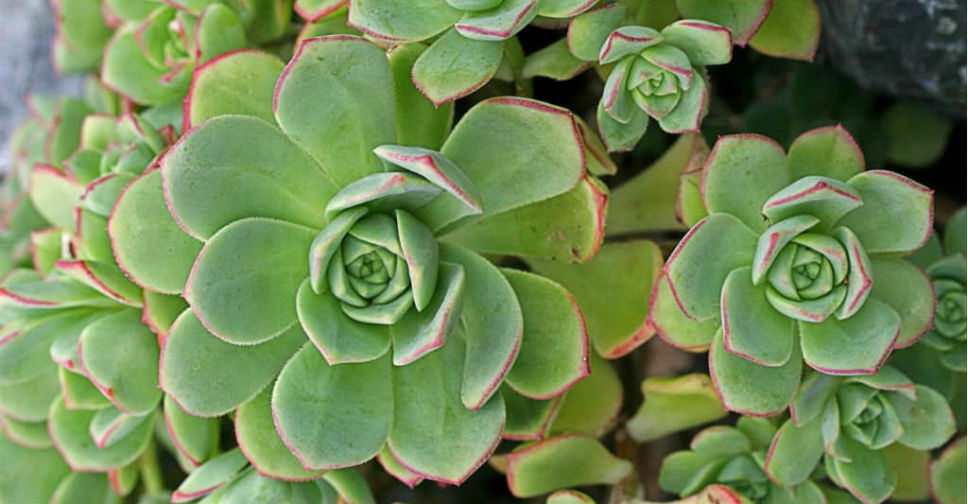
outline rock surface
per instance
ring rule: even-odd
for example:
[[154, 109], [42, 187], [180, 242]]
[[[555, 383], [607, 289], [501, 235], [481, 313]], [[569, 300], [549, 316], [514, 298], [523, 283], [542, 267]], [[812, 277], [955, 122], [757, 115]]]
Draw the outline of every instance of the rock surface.
[[912, 99], [931, 106], [950, 117], [964, 117], [966, 104], [966, 0], [819, 0], [824, 30], [823, 47], [840, 69], [865, 88], [899, 97]]
[[82, 86], [80, 78], [74, 77], [63, 79], [56, 75], [50, 60], [50, 46], [54, 33], [53, 14], [48, 0], [0, 0], [0, 11], [6, 14], [0, 18], [0, 74], [4, 83], [0, 88], [0, 173], [5, 172], [8, 165], [7, 141], [12, 130], [26, 114], [24, 99], [27, 93], [80, 94]]

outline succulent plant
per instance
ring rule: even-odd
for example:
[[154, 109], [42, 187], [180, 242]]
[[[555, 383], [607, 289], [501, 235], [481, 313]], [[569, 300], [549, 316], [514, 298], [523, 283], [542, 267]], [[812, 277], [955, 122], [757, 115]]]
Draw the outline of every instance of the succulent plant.
[[966, 498], [966, 466], [966, 437], [961, 437], [950, 444], [930, 466], [931, 494], [936, 501], [945, 504], [952, 504], [964, 502]]
[[875, 374], [893, 348], [911, 345], [932, 326], [933, 310], [930, 281], [920, 269], [896, 256], [918, 249], [929, 236], [932, 210], [932, 191], [900, 175], [884, 171], [864, 171], [863, 155], [844, 128], [834, 127], [809, 131], [796, 140], [786, 155], [778, 145], [754, 134], [720, 137], [703, 169], [700, 189], [702, 210], [709, 214], [694, 225], [672, 253], [653, 294], [652, 318], [657, 330], [673, 343], [693, 350], [710, 346], [710, 372], [727, 409], [761, 415], [782, 411], [797, 391], [802, 363], [827, 374]]
[[52, 48], [52, 58], [55, 68], [62, 74], [71, 74], [97, 70], [105, 46], [113, 33], [113, 29], [104, 18], [102, 14], [102, 0], [75, 0], [71, 1], [51, 0], [55, 16], [56, 30]]
[[[792, 503], [825, 502], [821, 488], [811, 480], [806, 479], [788, 487], [782, 486], [770, 479], [764, 471], [764, 465], [768, 459], [768, 448], [777, 428], [769, 421], [761, 418], [741, 417], [735, 427], [717, 426], [706, 428], [695, 436], [690, 443], [690, 449], [672, 453], [663, 460], [659, 475], [659, 484], [663, 490], [686, 498], [704, 490], [707, 486], [717, 484], [726, 486], [753, 502], [788, 502]], [[808, 474], [813, 472], [817, 465], [816, 461], [801, 466]]]
[[[305, 40], [285, 70], [266, 55], [246, 51], [225, 56], [200, 72], [186, 108], [192, 128], [161, 161], [160, 177], [150, 173], [130, 185], [118, 203], [109, 226], [121, 264], [138, 283], [167, 292], [181, 290], [175, 277], [184, 279], [184, 296], [192, 307], [174, 322], [163, 349], [160, 379], [164, 391], [195, 416], [214, 416], [236, 410], [236, 435], [258, 471], [284, 479], [308, 478], [330, 469], [360, 464], [375, 457], [409, 475], [459, 483], [485, 460], [501, 436], [506, 409], [498, 387], [503, 383], [529, 398], [556, 398], [588, 373], [587, 343], [581, 315], [565, 288], [531, 273], [497, 268], [474, 251], [574, 260], [586, 260], [600, 245], [605, 192], [586, 172], [584, 125], [567, 111], [528, 99], [494, 99], [470, 109], [448, 137], [446, 128], [423, 137], [424, 147], [394, 145], [398, 113], [414, 121], [450, 112], [395, 99], [390, 59], [377, 47], [357, 37], [332, 36]], [[239, 91], [201, 85], [209, 72], [224, 80], [261, 57], [265, 71], [249, 80], [263, 83], [244, 108], [226, 95]], [[182, 250], [163, 233], [182, 231], [204, 242], [200, 253], [189, 236]], [[146, 219], [146, 207], [166, 202], [171, 210]], [[249, 447], [267, 435], [277, 441], [259, 453]], [[153, 250], [164, 242], [176, 247], [162, 256]], [[359, 128], [346, 131], [341, 121], [353, 121]]]
[[513, 72], [514, 61], [522, 59], [520, 46], [512, 37], [539, 16], [550, 18], [570, 18], [592, 7], [596, 2], [592, 0], [440, 0], [422, 1], [400, 0], [355, 0], [349, 3], [349, 24], [375, 39], [389, 43], [415, 42], [435, 40], [413, 65], [412, 78], [421, 92], [437, 105], [453, 101], [482, 87], [503, 68]]
[[163, 105], [181, 100], [187, 92], [195, 68], [221, 54], [277, 38], [287, 29], [292, 0], [256, 0], [252, 2], [237, 2], [217, 0], [175, 0], [157, 3], [134, 0], [113, 0], [105, 3], [105, 10], [118, 27], [104, 50], [101, 76], [105, 84], [138, 103], [148, 105]]
[[961, 209], [947, 224], [943, 245], [935, 234], [929, 240], [910, 260], [923, 267], [931, 279], [937, 299], [934, 327], [920, 340], [920, 344], [931, 348], [938, 352], [940, 361], [945, 367], [954, 371], [966, 372], [966, 319], [968, 312], [965, 302], [966, 268], [966, 240], [965, 236], [966, 220], [965, 209]]
[[846, 489], [863, 502], [882, 502], [892, 495], [897, 478], [883, 450], [895, 442], [917, 450], [931, 450], [944, 444], [955, 433], [954, 417], [944, 397], [926, 386], [917, 385], [895, 368], [884, 365], [877, 374], [846, 377], [839, 377], [813, 372], [805, 380], [791, 406], [791, 418], [782, 426], [771, 444], [764, 468], [772, 480], [785, 485], [796, 485], [810, 477], [813, 465], [823, 456], [827, 476], [836, 484]]

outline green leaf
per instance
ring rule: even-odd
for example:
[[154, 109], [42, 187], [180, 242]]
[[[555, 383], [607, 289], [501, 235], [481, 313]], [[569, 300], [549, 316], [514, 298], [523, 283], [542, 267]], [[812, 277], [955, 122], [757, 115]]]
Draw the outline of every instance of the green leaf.
[[713, 480], [724, 464], [724, 461], [691, 451], [681, 450], [670, 454], [663, 459], [658, 478], [658, 484], [663, 490], [680, 495], [687, 495], [705, 486]]
[[632, 150], [645, 134], [650, 120], [649, 115], [643, 110], [637, 107], [633, 108], [631, 117], [628, 122], [624, 124], [615, 119], [606, 111], [602, 102], [600, 102], [596, 113], [596, 118], [603, 141], [609, 152], [623, 152]]
[[50, 433], [55, 445], [68, 464], [76, 471], [104, 471], [126, 465], [135, 460], [151, 440], [153, 421], [149, 420], [141, 423], [126, 437], [104, 448], [98, 448], [88, 431], [88, 427], [96, 413], [92, 411], [67, 409], [62, 399], [58, 399], [51, 405], [49, 423]]
[[330, 367], [312, 344], [306, 344], [284, 367], [273, 390], [272, 409], [274, 418], [283, 442], [307, 469], [329, 469], [360, 464], [375, 456], [383, 446], [390, 430], [395, 403], [391, 383], [389, 356], [363, 363], [348, 363]]
[[560, 81], [566, 81], [576, 76], [589, 68], [589, 63], [576, 57], [569, 51], [567, 38], [562, 38], [557, 41], [529, 54], [526, 58], [522, 71], [522, 76], [526, 78], [545, 77]]
[[453, 28], [446, 32], [421, 54], [414, 64], [412, 72], [414, 84], [436, 107], [470, 94], [485, 85], [496, 73], [503, 59], [503, 42], [491, 40], [477, 40], [466, 37]]
[[309, 228], [281, 221], [262, 218], [247, 218], [233, 223], [223, 228], [208, 241], [197, 259], [185, 288], [184, 296], [198, 317], [213, 334], [229, 342], [246, 345], [256, 344], [272, 339], [290, 328], [297, 321], [296, 296], [300, 285], [309, 275], [307, 258], [315, 232]]
[[661, 33], [663, 40], [688, 54], [690, 63], [695, 66], [716, 65], [728, 63], [732, 56], [732, 38], [729, 29], [715, 24], [696, 20], [679, 20], [662, 29]]
[[699, 454], [711, 457], [731, 457], [743, 455], [752, 450], [751, 441], [740, 431], [734, 428], [726, 426], [712, 426], [701, 431], [690, 442], [690, 449]]
[[396, 366], [405, 365], [442, 346], [459, 324], [464, 295], [466, 287], [464, 270], [461, 266], [442, 261], [433, 297], [427, 308], [421, 312], [410, 310], [396, 323], [389, 328], [393, 343], [393, 362]]
[[583, 433], [594, 437], [602, 436], [614, 426], [618, 419], [623, 400], [623, 389], [617, 373], [610, 362], [593, 353], [589, 355], [590, 375], [569, 389], [551, 426], [551, 433]]
[[483, 253], [504, 254], [584, 262], [594, 255], [602, 243], [607, 194], [605, 186], [596, 179], [586, 177], [572, 189], [565, 193], [546, 200], [470, 222], [445, 235], [445, 241], [457, 243]]
[[54, 341], [66, 333], [79, 333], [90, 314], [86, 311], [71, 311], [52, 315], [24, 325], [8, 325], [4, 327], [5, 334], [0, 335], [0, 382], [4, 384], [27, 380], [36, 376], [42, 372], [49, 371], [50, 354], [49, 350]]
[[431, 301], [437, 282], [439, 266], [438, 262], [439, 254], [439, 247], [436, 239], [428, 228], [418, 219], [406, 211], [396, 209], [394, 213], [397, 226], [399, 244], [408, 268], [411, 290], [413, 296], [415, 308], [419, 311], [423, 311]]
[[85, 375], [122, 411], [135, 415], [143, 415], [151, 412], [161, 399], [161, 391], [158, 387], [158, 368], [159, 350], [156, 336], [141, 321], [140, 312], [133, 310], [127, 310], [99, 319], [85, 327], [78, 341], [78, 359]]
[[375, 148], [374, 153], [384, 161], [418, 175], [427, 181], [439, 187], [463, 203], [474, 213], [478, 213], [482, 211], [477, 189], [464, 173], [451, 161], [436, 151], [419, 147], [410, 147], [391, 145], [385, 145]]
[[242, 470], [248, 462], [239, 449], [233, 449], [210, 460], [191, 473], [172, 494], [170, 502], [186, 502], [208, 494], [232, 481]]
[[532, 399], [547, 399], [561, 394], [589, 374], [588, 353], [588, 338], [582, 314], [571, 294], [559, 284], [537, 275], [517, 270], [503, 269], [502, 271], [514, 290], [520, 305], [524, 321], [522, 340], [518, 355], [506, 378], [508, 384], [518, 392]]
[[424, 480], [423, 478], [404, 467], [395, 459], [386, 445], [377, 456], [377, 460], [386, 472], [409, 487], [413, 488]]
[[176, 402], [172, 396], [166, 395], [164, 399], [164, 418], [167, 432], [178, 452], [196, 467], [200, 466], [214, 454], [218, 448], [220, 431], [218, 418], [205, 418], [192, 415], [186, 411]]
[[614, 456], [594, 438], [577, 435], [564, 435], [524, 446], [511, 452], [508, 462], [508, 485], [512, 494], [519, 498], [532, 497], [563, 488], [597, 484], [616, 484], [633, 471], [632, 464]]
[[[96, 410], [111, 406], [111, 402], [85, 377], [81, 374], [79, 370], [72, 371], [64, 367], [58, 367], [57, 372], [58, 380], [60, 384], [61, 393], [65, 403], [70, 409], [79, 409]], [[76, 338], [74, 338], [75, 346], [76, 348]]]
[[50, 405], [59, 394], [56, 367], [52, 363], [48, 363], [45, 370], [33, 377], [23, 381], [10, 383], [0, 383], [0, 413], [20, 421], [31, 422], [38, 422], [47, 418]]
[[[519, 98], [496, 98], [479, 103], [464, 115], [441, 150], [442, 154], [456, 164], [478, 189], [485, 216], [513, 209], [561, 194], [572, 188], [581, 180], [584, 173], [584, 144], [573, 116], [565, 110], [532, 100]], [[433, 231], [438, 231], [444, 226], [472, 213], [466, 206], [448, 195], [440, 195], [417, 214]]]
[[524, 324], [521, 306], [511, 285], [498, 268], [478, 255], [458, 246], [442, 244], [440, 249], [441, 259], [459, 264], [464, 267], [468, 287], [465, 292], [461, 312], [466, 344], [466, 357], [464, 361], [461, 394], [462, 403], [468, 408], [475, 409], [482, 407], [497, 390], [517, 356], [521, 343]]
[[804, 380], [790, 408], [791, 418], [795, 425], [802, 426], [823, 414], [826, 404], [836, 391], [841, 381], [833, 376], [815, 372], [809, 374]]
[[[376, 146], [395, 142], [393, 84], [389, 63], [382, 49], [360, 38], [348, 36], [333, 36], [303, 41], [276, 86], [274, 109], [277, 121], [285, 133], [298, 145], [315, 158], [324, 171], [341, 187], [366, 175], [383, 171], [382, 163], [370, 153]], [[317, 193], [306, 202], [325, 201], [323, 194]], [[358, 3], [353, 8], [354, 14], [366, 8]], [[354, 128], [346, 128], [345, 124], [353, 124]]]
[[322, 478], [333, 487], [339, 494], [341, 500], [351, 504], [375, 504], [375, 499], [371, 493], [366, 480], [360, 472], [354, 468], [347, 468], [328, 472]]
[[142, 307], [142, 289], [130, 281], [115, 264], [102, 262], [78, 260], [60, 260], [55, 263], [56, 268], [66, 276], [93, 288], [115, 302], [138, 308]]
[[657, 334], [666, 342], [678, 348], [692, 352], [705, 352], [712, 341], [714, 334], [719, 330], [720, 319], [715, 317], [702, 321], [693, 320], [683, 313], [676, 301], [673, 293], [664, 273], [660, 273], [656, 280], [652, 291], [647, 322], [653, 326]]
[[734, 43], [741, 46], [745, 46], [757, 31], [767, 16], [773, 4], [770, 0], [725, 0], [717, 2], [709, 2], [705, 0], [677, 0], [678, 10], [684, 18], [697, 18], [713, 22], [729, 28], [733, 35]]
[[199, 63], [207, 62], [219, 55], [243, 48], [248, 44], [242, 23], [229, 6], [213, 1], [209, 6], [205, 7], [196, 20], [194, 30], [195, 55]]
[[735, 269], [747, 266], [752, 262], [756, 246], [757, 237], [734, 216], [723, 213], [713, 213], [696, 224], [679, 243], [670, 256], [664, 268], [665, 275], [671, 286], [676, 303], [687, 316], [696, 320], [706, 320], [719, 315], [721, 289], [729, 273]]
[[883, 452], [887, 457], [892, 469], [898, 476], [897, 484], [891, 498], [895, 500], [912, 501], [924, 501], [930, 499], [930, 480], [924, 476], [929, 473], [930, 452], [912, 449], [898, 443], [886, 447]]
[[237, 409], [234, 423], [236, 440], [243, 453], [261, 475], [289, 481], [303, 481], [316, 478], [323, 473], [319, 471], [307, 471], [296, 457], [287, 447], [278, 433], [274, 424], [272, 409], [270, 403], [271, 391], [267, 388]]
[[468, 365], [461, 334], [456, 334], [441, 349], [407, 365], [393, 368], [393, 396], [395, 401], [392, 426], [389, 437], [389, 449], [397, 460], [407, 469], [426, 478], [457, 485], [461, 483], [489, 457], [499, 441], [505, 418], [505, 406], [499, 395], [473, 409], [467, 409], [462, 398], [462, 381], [459, 369]]
[[272, 105], [275, 85], [283, 70], [284, 64], [276, 57], [256, 50], [242, 50], [225, 54], [209, 61], [195, 70], [192, 85], [187, 96], [185, 125], [189, 127], [200, 124], [207, 120], [221, 115], [234, 114], [253, 116], [272, 123], [274, 119]]
[[186, 301], [180, 296], [162, 294], [147, 290], [144, 290], [144, 305], [142, 313], [142, 320], [159, 337], [159, 341], [162, 345], [174, 321], [188, 306]]
[[776, 193], [790, 183], [790, 175], [786, 166], [786, 158], [781, 146], [768, 138], [750, 134], [721, 137], [716, 143], [704, 168], [701, 190], [704, 203], [710, 213], [728, 213], [738, 218], [741, 222], [754, 231], [761, 232], [766, 228], [767, 222], [763, 217], [763, 205]]
[[[103, 217], [83, 208], [78, 208], [77, 224], [75, 236], [75, 253], [77, 257], [102, 262], [115, 262], [111, 241], [107, 229], [108, 220]], [[54, 249], [54, 243], [48, 242], [49, 251], [52, 255], [57, 254], [56, 259], [61, 259], [60, 241], [58, 240], [56, 253]], [[46, 237], [54, 233], [45, 233]], [[35, 256], [35, 264], [37, 260]]]
[[711, 346], [709, 358], [710, 374], [725, 409], [743, 414], [770, 415], [780, 412], [787, 407], [794, 397], [800, 381], [802, 362], [801, 358], [791, 358], [782, 367], [765, 367], [729, 353], [723, 345], [722, 333], [718, 332]]
[[966, 228], [966, 210], [963, 208], [952, 216], [945, 228], [944, 246], [948, 254], [960, 253], [966, 255], [966, 246], [968, 246], [968, 240], [966, 240]]
[[791, 421], [785, 422], [779, 430], [771, 445], [763, 468], [771, 480], [782, 486], [792, 486], [805, 481], [809, 478], [824, 453], [824, 440], [821, 434], [821, 421], [819, 417], [798, 427]]
[[644, 240], [635, 240], [625, 242], [607, 243], [586, 263], [578, 265], [555, 261], [532, 260], [528, 261], [533, 270], [560, 283], [574, 295], [585, 319], [590, 337], [596, 351], [607, 358], [617, 358], [630, 352], [649, 339], [654, 334], [652, 326], [645, 320], [646, 314], [642, 307], [649, 305], [652, 286], [661, 269], [661, 251], [654, 243]]
[[347, 0], [296, 0], [294, 7], [297, 13], [309, 22], [314, 22], [343, 7], [347, 2]]
[[852, 177], [847, 183], [859, 192], [864, 204], [859, 208], [846, 215], [838, 224], [849, 228], [857, 235], [868, 254], [883, 253], [910, 253], [920, 247], [927, 239], [931, 232], [931, 218], [933, 199], [933, 194], [930, 189], [896, 173], [884, 171], [867, 171]]
[[464, 13], [438, 0], [409, 0], [402, 2], [398, 0], [359, 0], [354, 2], [349, 14], [348, 24], [375, 38], [388, 42], [403, 42], [424, 40], [440, 33], [458, 21]]
[[42, 449], [52, 446], [52, 441], [47, 431], [47, 425], [46, 421], [36, 422], [24, 422], [0, 415], [0, 429], [7, 438], [17, 444], [32, 449]]
[[751, 47], [762, 53], [776, 57], [782, 57], [806, 61], [812, 61], [819, 45], [821, 29], [821, 18], [819, 9], [814, 0], [788, 0], [774, 3], [768, 15], [749, 43]]
[[799, 321], [800, 341], [804, 359], [810, 367], [829, 374], [868, 374], [876, 372], [892, 348], [900, 329], [900, 319], [897, 314], [890, 306], [875, 299], [868, 299], [861, 309], [849, 319], [841, 320], [831, 317], [819, 323]]
[[203, 245], [185, 233], [172, 218], [165, 203], [160, 170], [152, 170], [132, 182], [121, 194], [115, 206], [107, 225], [118, 264], [128, 276], [139, 284], [165, 293], [174, 294], [180, 293], [184, 286], [193, 263]]
[[845, 448], [849, 461], [827, 457], [832, 463], [843, 486], [863, 502], [881, 502], [887, 499], [893, 491], [897, 481], [897, 477], [883, 452], [872, 450], [844, 436]]
[[796, 138], [790, 147], [787, 159], [787, 166], [793, 180], [816, 175], [832, 178], [844, 182], [865, 170], [865, 161], [863, 153], [855, 140], [843, 126], [839, 125], [810, 130]]
[[871, 258], [872, 271], [871, 276], [875, 279], [870, 297], [888, 305], [897, 312], [901, 320], [901, 329], [894, 347], [905, 347], [916, 341], [931, 328], [934, 311], [934, 303], [930, 291], [932, 287], [930, 280], [923, 271], [904, 260], [876, 256]]
[[572, 54], [578, 58], [587, 61], [597, 61], [602, 48], [611, 33], [625, 22], [628, 11], [623, 4], [613, 4], [581, 14], [573, 19], [569, 25], [567, 37], [568, 46]]
[[553, 18], [571, 18], [591, 8], [595, 5], [596, 1], [592, 0], [539, 0], [538, 5], [538, 15]]
[[844, 215], [863, 205], [863, 201], [858, 193], [847, 184], [831, 178], [815, 176], [808, 176], [800, 179], [772, 195], [764, 204], [762, 210], [763, 214], [774, 222], [803, 215], [811, 215], [821, 220], [823, 229], [828, 229]]
[[113, 407], [109, 407], [97, 411], [91, 421], [88, 429], [91, 437], [98, 448], [106, 448], [123, 439], [146, 420], [149, 416], [135, 416], [129, 415]]
[[955, 433], [955, 424], [953, 415], [949, 406], [944, 397], [932, 389], [922, 385], [916, 385], [917, 399], [913, 400], [899, 393], [889, 393], [889, 400], [894, 407], [904, 431], [898, 442], [913, 449], [928, 450], [940, 447]]
[[766, 297], [767, 285], [755, 286], [751, 280], [751, 267], [736, 268], [728, 274], [722, 288], [722, 319], [724, 343], [727, 351], [762, 365], [774, 367], [783, 365], [793, 358], [794, 343], [796, 336], [794, 321], [775, 310]]
[[[218, 497], [218, 503], [223, 504], [242, 504], [255, 503], [266, 504], [278, 502], [286, 502], [294, 486], [286, 482], [263, 476], [251, 468], [243, 471], [240, 476], [226, 485]], [[313, 493], [313, 497], [309, 497], [309, 502], [319, 499], [318, 486]]]
[[645, 401], [635, 414], [626, 424], [626, 428], [631, 436], [639, 442], [647, 442], [661, 438], [669, 434], [685, 430], [723, 418], [726, 414], [708, 376], [700, 374], [691, 374], [670, 378], [649, 378], [643, 381], [641, 388]]
[[594, 500], [584, 493], [573, 490], [564, 490], [555, 492], [548, 497], [545, 504], [594, 504]]
[[537, 0], [503, 0], [496, 8], [480, 11], [467, 11], [455, 26], [456, 30], [464, 37], [485, 41], [496, 41], [508, 39], [521, 30], [538, 15]]
[[58, 485], [71, 471], [54, 448], [32, 449], [14, 443], [5, 436], [0, 434], [0, 501], [14, 503], [49, 502]]
[[966, 438], [962, 437], [953, 443], [930, 465], [930, 477], [932, 493], [937, 500], [945, 504], [964, 503], [966, 492], [966, 455]]
[[[307, 154], [297, 147], [277, 128], [255, 117], [241, 116], [223, 116], [206, 122], [181, 139], [162, 160], [162, 170], [166, 197], [172, 214], [184, 230], [199, 239], [207, 239], [225, 225], [246, 217], [270, 217], [320, 229], [326, 222], [323, 203], [338, 190], [332, 181]], [[224, 139], [247, 139], [237, 144]]]
[[45, 165], [35, 165], [30, 173], [30, 185], [29, 196], [31, 201], [39, 214], [51, 224], [64, 230], [72, 230], [75, 225], [73, 214], [73, 208], [79, 204], [79, 199], [84, 190], [81, 185], [53, 167]]
[[950, 132], [952, 128], [951, 121], [927, 107], [915, 103], [902, 101], [893, 104], [881, 115], [880, 122], [887, 146], [886, 155], [890, 162], [909, 168], [927, 168], [939, 160], [947, 147]]
[[397, 144], [423, 147], [430, 149], [439, 150], [450, 131], [454, 113], [453, 103], [436, 106], [423, 95], [413, 82], [412, 71], [414, 64], [427, 48], [421, 44], [405, 44], [392, 47], [387, 53], [393, 77], [396, 111], [396, 120]]
[[366, 362], [377, 358], [388, 351], [390, 344], [390, 335], [386, 326], [359, 323], [346, 315], [340, 307], [340, 301], [329, 293], [317, 294], [313, 292], [307, 278], [299, 288], [296, 299], [298, 316], [303, 329], [329, 364], [334, 365], [343, 363]]
[[188, 412], [197, 416], [218, 416], [229, 412], [253, 397], [275, 378], [286, 362], [307, 340], [298, 324], [273, 340], [255, 346], [238, 346], [220, 340], [206, 330], [192, 311], [186, 310], [173, 324], [162, 352], [160, 367], [160, 387]]
[[520, 440], [538, 440], [547, 437], [553, 421], [557, 415], [562, 405], [562, 396], [539, 400], [526, 397], [518, 393], [507, 384], [501, 387], [501, 394], [505, 403], [506, 413], [506, 421], [502, 435], [503, 439]]
[[157, 67], [144, 55], [135, 35], [138, 25], [130, 24], [118, 30], [105, 48], [101, 74], [104, 83], [113, 89], [117, 89], [137, 103], [149, 105], [162, 105], [176, 100], [183, 96], [188, 86], [192, 74], [187, 67], [173, 76], [166, 76], [171, 69], [163, 66]]

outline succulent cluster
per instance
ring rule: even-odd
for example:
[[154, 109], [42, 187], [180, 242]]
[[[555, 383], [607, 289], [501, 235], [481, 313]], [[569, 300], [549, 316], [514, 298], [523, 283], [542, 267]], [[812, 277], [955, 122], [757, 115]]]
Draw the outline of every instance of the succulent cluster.
[[[461, 486], [478, 470], [499, 470], [517, 499], [547, 495], [548, 504], [591, 504], [601, 494], [578, 486], [609, 485], [612, 502], [646, 503], [637, 445], [705, 425], [686, 449], [667, 454], [657, 475], [660, 489], [687, 502], [827, 503], [934, 497], [944, 504], [964, 501], [965, 211], [950, 218], [943, 240], [934, 234], [934, 193], [909, 177], [867, 166], [859, 145], [843, 125], [809, 129], [786, 148], [765, 136], [732, 132], [707, 148], [703, 118], [715, 116], [715, 79], [705, 67], [730, 63], [737, 45], [771, 56], [812, 60], [820, 32], [814, 0], [616, 0], [62, 0], [53, 4], [57, 25], [52, 57], [60, 73], [89, 73], [83, 98], [31, 96], [28, 117], [10, 139], [11, 161], [0, 196], [0, 502], [372, 503], [387, 474], [412, 489], [425, 480]], [[641, 346], [657, 334], [674, 347], [709, 356], [669, 371], [648, 369], [637, 412], [624, 407], [629, 379], [644, 376]], [[569, 80], [589, 69], [595, 95], [581, 111], [534, 99], [533, 77]], [[608, 152], [630, 151], [626, 165], [650, 148], [649, 122], [679, 138], [651, 167], [606, 186], [619, 167]], [[559, 38], [535, 52], [522, 34], [533, 26]], [[674, 235], [677, 243], [645, 240]]]

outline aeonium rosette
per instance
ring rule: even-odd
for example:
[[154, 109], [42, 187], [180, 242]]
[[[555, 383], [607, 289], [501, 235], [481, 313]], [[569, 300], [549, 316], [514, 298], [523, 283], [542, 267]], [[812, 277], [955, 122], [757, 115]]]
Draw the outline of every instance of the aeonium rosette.
[[708, 107], [708, 86], [705, 66], [728, 63], [732, 55], [732, 40], [729, 30], [716, 24], [698, 20], [679, 20], [660, 30], [641, 26], [624, 26], [613, 31], [602, 44], [597, 61], [603, 65], [614, 64], [609, 74], [599, 106], [597, 115], [603, 138], [611, 150], [627, 150], [632, 148], [645, 133], [651, 116], [665, 132], [676, 133], [697, 131]]
[[966, 213], [964, 207], [952, 217], [946, 226], [943, 241], [934, 233], [922, 249], [910, 257], [911, 261], [924, 268], [932, 281], [937, 299], [934, 326], [919, 343], [937, 352], [941, 363], [950, 370], [962, 372], [966, 371], [966, 320], [968, 316], [966, 305]]
[[795, 141], [787, 154], [773, 142], [753, 134], [721, 137], [704, 166], [700, 190], [706, 217], [695, 224], [671, 255], [655, 291], [651, 315], [659, 333], [677, 345], [698, 351], [710, 346], [710, 371], [726, 407], [733, 410], [762, 414], [779, 412], [789, 403], [799, 383], [802, 363], [826, 374], [870, 374], [876, 372], [893, 348], [912, 344], [931, 327], [933, 316], [932, 285], [921, 269], [897, 257], [920, 247], [930, 232], [933, 196], [928, 189], [893, 172], [864, 170], [862, 155], [850, 135], [840, 126], [809, 131]]
[[[594, 163], [586, 125], [566, 111], [534, 100], [496, 98], [476, 105], [450, 130], [448, 109], [437, 109], [417, 92], [405, 72], [391, 72], [391, 66], [411, 64], [420, 52], [384, 50], [356, 36], [307, 38], [287, 66], [265, 53], [242, 51], [223, 56], [197, 73], [186, 111], [191, 130], [165, 155], [160, 168], [130, 183], [115, 208], [108, 226], [119, 262], [135, 281], [169, 293], [183, 290], [168, 277], [180, 277], [190, 309], [180, 315], [169, 332], [161, 356], [160, 382], [167, 395], [197, 416], [216, 416], [235, 411], [235, 434], [244, 454], [260, 473], [286, 479], [309, 479], [333, 469], [361, 464], [376, 456], [390, 472], [412, 485], [423, 477], [458, 484], [485, 460], [501, 437], [506, 414], [504, 394], [543, 399], [558, 397], [589, 372], [584, 322], [569, 293], [555, 282], [527, 272], [498, 268], [479, 254], [516, 255], [583, 261], [600, 246], [605, 198], [601, 184], [585, 171]], [[240, 87], [206, 84], [238, 80]], [[444, 123], [444, 128], [411, 127]]]
[[786, 421], [772, 440], [764, 468], [771, 479], [783, 485], [796, 485], [812, 477], [813, 468], [823, 455], [826, 475], [836, 484], [846, 489], [863, 502], [882, 502], [892, 495], [899, 478], [884, 449], [896, 443], [915, 450], [930, 450], [941, 446], [956, 432], [953, 413], [942, 395], [928, 387], [914, 383], [896, 368], [884, 365], [877, 374], [846, 377], [839, 377], [813, 372], [806, 378], [791, 405], [791, 419]]

